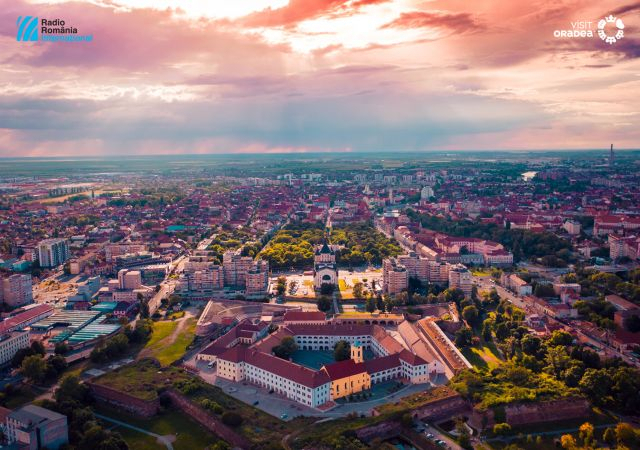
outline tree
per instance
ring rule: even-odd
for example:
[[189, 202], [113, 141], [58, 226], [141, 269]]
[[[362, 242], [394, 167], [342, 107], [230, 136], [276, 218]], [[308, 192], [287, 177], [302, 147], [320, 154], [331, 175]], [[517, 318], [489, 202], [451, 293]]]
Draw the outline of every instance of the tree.
[[276, 291], [278, 295], [282, 295], [285, 293], [286, 289], [286, 278], [283, 276], [281, 276], [277, 278], [276, 287]]
[[320, 296], [317, 301], [317, 305], [319, 310], [323, 312], [326, 312], [330, 310], [332, 306], [332, 299], [326, 296]]
[[288, 360], [294, 352], [298, 350], [298, 346], [295, 341], [293, 337], [289, 336], [285, 336], [281, 341], [279, 345], [273, 347], [272, 350], [277, 357]]
[[334, 346], [334, 357], [335, 361], [340, 361], [347, 360], [351, 358], [351, 353], [350, 344], [344, 340], [339, 340]]
[[57, 344], [56, 342], [54, 353], [57, 355], [63, 355], [67, 354], [70, 350], [70, 348], [66, 342], [58, 342]]
[[536, 336], [530, 334], [526, 334], [521, 340], [522, 350], [525, 354], [535, 356], [538, 352], [540, 348], [541, 344], [541, 339]]
[[479, 314], [478, 310], [475, 306], [471, 305], [470, 306], [466, 306], [462, 311], [462, 315], [465, 321], [466, 321], [472, 326], [476, 324], [478, 320], [479, 316]]
[[20, 370], [21, 374], [30, 380], [35, 383], [41, 382], [44, 378], [46, 371], [46, 363], [43, 357], [39, 355], [32, 355], [25, 358], [22, 362], [21, 368]]
[[80, 383], [79, 377], [75, 375], [66, 375], [61, 380], [58, 387], [55, 392], [54, 397], [58, 403], [73, 401], [82, 403], [87, 400], [88, 390], [86, 386]]
[[359, 282], [354, 283], [352, 290], [353, 294], [356, 299], [361, 299], [363, 296], [364, 290], [364, 286], [362, 282], [358, 281]]
[[462, 348], [471, 346], [472, 344], [473, 333], [469, 327], [461, 327], [455, 334], [455, 343], [457, 346]]
[[577, 448], [577, 443], [575, 439], [572, 435], [568, 434], [564, 435], [562, 435], [561, 440], [561, 445], [563, 449], [568, 450], [572, 450]]
[[579, 389], [589, 397], [594, 404], [602, 405], [609, 394], [611, 389], [612, 383], [611, 377], [607, 371], [603, 369], [590, 369], [592, 368], [586, 370], [582, 378], [579, 383]]
[[549, 340], [549, 345], [556, 346], [567, 346], [572, 344], [574, 339], [572, 335], [565, 331], [559, 330], [555, 330], [552, 334]]
[[487, 342], [490, 342], [492, 339], [492, 324], [493, 322], [489, 319], [487, 319], [483, 321], [482, 332], [482, 339]]
[[366, 311], [371, 313], [375, 311], [376, 309], [376, 305], [375, 301], [372, 297], [368, 297], [365, 303], [365, 307]]
[[385, 303], [382, 296], [380, 295], [379, 294], [376, 298], [376, 307], [379, 311], [384, 312], [385, 310]]
[[616, 425], [615, 431], [618, 444], [623, 444], [631, 446], [635, 444], [638, 438], [634, 429], [630, 424], [621, 422]]
[[582, 441], [584, 447], [588, 447], [593, 444], [594, 436], [594, 428], [592, 424], [588, 422], [584, 422], [579, 428], [579, 437]]

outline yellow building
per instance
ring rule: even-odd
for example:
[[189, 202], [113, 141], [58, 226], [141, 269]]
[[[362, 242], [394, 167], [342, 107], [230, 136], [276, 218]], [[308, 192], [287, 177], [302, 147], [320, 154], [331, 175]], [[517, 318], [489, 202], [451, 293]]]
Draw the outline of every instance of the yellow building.
[[324, 366], [320, 369], [325, 371], [331, 380], [331, 399], [333, 400], [366, 390], [371, 388], [371, 378], [367, 371], [364, 363], [362, 346], [357, 342], [351, 346], [351, 359], [338, 362]]

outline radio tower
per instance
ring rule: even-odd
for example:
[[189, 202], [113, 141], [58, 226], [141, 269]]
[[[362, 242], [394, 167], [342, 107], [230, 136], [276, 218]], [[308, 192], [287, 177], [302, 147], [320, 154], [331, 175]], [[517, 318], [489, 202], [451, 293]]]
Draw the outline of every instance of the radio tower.
[[613, 166], [615, 161], [615, 157], [613, 148], [613, 144], [611, 144], [609, 158], [609, 165], [612, 166]]

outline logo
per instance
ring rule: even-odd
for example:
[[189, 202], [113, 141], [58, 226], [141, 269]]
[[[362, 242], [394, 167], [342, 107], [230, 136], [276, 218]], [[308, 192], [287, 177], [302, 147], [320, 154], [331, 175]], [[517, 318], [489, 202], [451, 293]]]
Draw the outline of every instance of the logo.
[[[612, 44], [616, 42], [624, 37], [624, 24], [622, 20], [613, 16], [614, 15], [610, 15], [599, 21], [597, 26], [598, 30], [598, 36], [604, 41], [610, 44]], [[604, 30], [608, 24], [615, 24], [616, 31], [615, 35], [610, 35]]]
[[38, 26], [39, 22], [38, 17], [26, 16], [19, 16], [17, 22], [18, 28], [16, 38], [17, 41], [38, 41]]
[[597, 34], [605, 42], [609, 44], [613, 44], [624, 37], [624, 24], [622, 19], [609, 15], [598, 21], [595, 30], [592, 26], [595, 22], [586, 20], [579, 20], [570, 22], [572, 29], [562, 29], [554, 30], [553, 34], [555, 38], [567, 38], [574, 39], [593, 38]]

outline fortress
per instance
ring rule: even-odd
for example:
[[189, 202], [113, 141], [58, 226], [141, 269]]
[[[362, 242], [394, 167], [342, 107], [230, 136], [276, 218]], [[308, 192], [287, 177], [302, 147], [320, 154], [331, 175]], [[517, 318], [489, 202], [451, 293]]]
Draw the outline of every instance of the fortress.
[[[282, 324], [274, 333], [267, 335], [268, 323], [253, 323], [249, 320], [243, 320], [201, 352], [197, 359], [215, 362], [217, 366], [217, 377], [236, 382], [248, 382], [274, 391], [300, 403], [313, 408], [332, 406], [334, 400], [369, 389], [374, 384], [391, 380], [399, 380], [413, 384], [423, 384], [437, 379], [439, 375], [451, 376], [459, 367], [450, 367], [450, 360], [440, 347], [448, 345], [440, 336], [434, 341], [414, 324], [404, 321], [393, 330], [388, 330], [379, 324], [365, 323], [343, 323], [325, 319], [322, 313], [295, 311], [287, 311]], [[338, 341], [347, 341], [350, 345], [351, 359], [325, 364], [317, 370], [272, 355], [272, 349], [280, 344], [285, 337], [292, 337], [300, 350], [313, 351], [330, 351]], [[374, 356], [370, 359], [364, 359], [365, 351]], [[469, 363], [462, 357], [462, 366]], [[444, 337], [450, 347], [455, 347]]]

